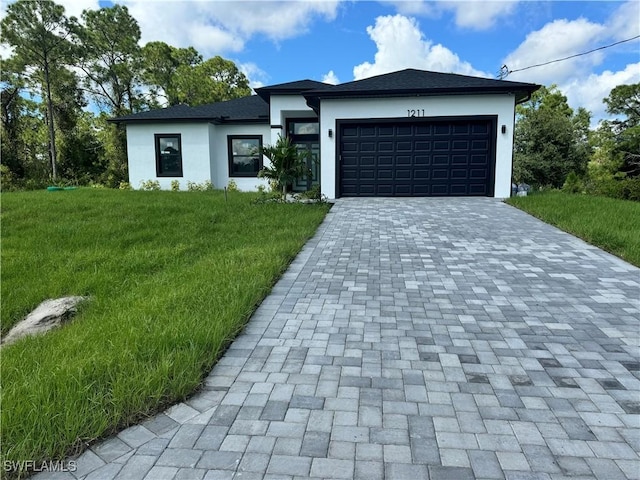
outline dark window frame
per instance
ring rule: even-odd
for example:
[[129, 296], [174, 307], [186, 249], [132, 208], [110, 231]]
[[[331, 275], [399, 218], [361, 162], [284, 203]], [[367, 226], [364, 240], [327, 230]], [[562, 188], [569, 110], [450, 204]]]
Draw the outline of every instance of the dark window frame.
[[227, 135], [228, 151], [228, 160], [229, 178], [238, 177], [253, 178], [258, 176], [258, 172], [263, 168], [263, 157], [260, 153], [257, 154], [258, 160], [257, 170], [254, 172], [235, 172], [233, 167], [234, 165], [234, 159], [238, 157], [251, 157], [248, 155], [234, 155], [233, 150], [233, 140], [258, 140], [258, 144], [259, 152], [263, 149], [263, 136], [259, 134], [250, 135], [249, 133], [244, 135]]
[[[155, 155], [156, 161], [156, 177], [183, 177], [183, 162], [181, 140], [181, 134], [177, 133], [162, 133], [160, 134], [154, 134]], [[171, 172], [163, 172], [161, 167], [162, 165], [161, 159], [160, 140], [164, 138], [176, 138], [178, 143], [179, 165], [179, 169]]]

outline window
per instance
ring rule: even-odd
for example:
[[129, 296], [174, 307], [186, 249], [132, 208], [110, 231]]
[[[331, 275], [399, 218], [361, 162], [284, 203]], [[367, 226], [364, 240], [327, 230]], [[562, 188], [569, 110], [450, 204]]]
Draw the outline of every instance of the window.
[[155, 134], [156, 163], [157, 177], [183, 177], [182, 168], [181, 134]]
[[234, 177], [244, 176], [249, 177], [255, 177], [262, 168], [262, 155], [259, 153], [262, 147], [262, 136], [235, 135], [237, 136], [228, 136], [229, 168], [229, 176]]

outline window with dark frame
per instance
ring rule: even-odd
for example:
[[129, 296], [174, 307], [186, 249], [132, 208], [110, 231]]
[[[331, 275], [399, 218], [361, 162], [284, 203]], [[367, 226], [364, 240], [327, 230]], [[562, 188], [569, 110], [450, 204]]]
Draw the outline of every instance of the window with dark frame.
[[263, 164], [260, 152], [262, 148], [262, 136], [258, 135], [228, 135], [228, 142], [229, 172], [229, 177], [256, 177], [258, 173], [262, 168]]
[[181, 134], [155, 134], [156, 166], [157, 177], [183, 177], [182, 163]]

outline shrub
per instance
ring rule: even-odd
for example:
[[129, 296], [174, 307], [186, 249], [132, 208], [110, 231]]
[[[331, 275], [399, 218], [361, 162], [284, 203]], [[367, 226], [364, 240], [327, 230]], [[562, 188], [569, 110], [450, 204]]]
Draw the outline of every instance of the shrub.
[[202, 183], [198, 183], [189, 181], [187, 183], [187, 190], [190, 191], [209, 191], [214, 189], [214, 187], [211, 181], [207, 180]]
[[119, 187], [120, 190], [132, 190], [132, 187], [130, 183], [128, 182], [120, 182]]
[[159, 181], [155, 180], [148, 180], [146, 181], [141, 181], [141, 189], [145, 191], [156, 191], [160, 190], [160, 185]]
[[13, 174], [9, 168], [5, 165], [3, 163], [0, 167], [0, 191], [9, 191], [17, 189], [17, 185]]
[[567, 176], [561, 191], [568, 193], [583, 193], [584, 189], [584, 183], [576, 173], [572, 171]]
[[177, 192], [175, 191], [180, 191], [180, 181], [175, 179], [171, 181], [171, 191]]
[[637, 201], [640, 201], [640, 177], [626, 177], [628, 178], [618, 179], [613, 178], [592, 180], [587, 183], [586, 188], [587, 193], [594, 195], [604, 196], [612, 198]]
[[238, 192], [239, 190], [239, 189], [236, 183], [233, 179], [230, 179], [227, 185], [227, 191], [232, 192]]

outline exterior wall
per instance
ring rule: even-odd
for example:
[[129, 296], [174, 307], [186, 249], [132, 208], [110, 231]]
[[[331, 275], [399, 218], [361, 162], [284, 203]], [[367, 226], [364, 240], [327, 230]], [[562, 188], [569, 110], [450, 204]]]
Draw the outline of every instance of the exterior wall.
[[[494, 95], [470, 95], [431, 97], [382, 98], [374, 99], [330, 99], [321, 101], [320, 130], [321, 156], [321, 185], [322, 193], [332, 200], [336, 197], [336, 145], [338, 134], [335, 120], [384, 118], [387, 119], [407, 119], [409, 110], [424, 110], [424, 117], [466, 116], [485, 115], [497, 115], [496, 158], [494, 196], [500, 198], [510, 197], [511, 184], [515, 96], [510, 94]], [[501, 133], [502, 124], [506, 126], [506, 134]], [[330, 128], [334, 132], [332, 137], [327, 136]]]
[[270, 130], [269, 125], [264, 125], [210, 125], [209, 149], [210, 155], [210, 175], [215, 188], [223, 188], [228, 185], [230, 179], [233, 179], [237, 186], [242, 191], [255, 191], [260, 184], [268, 187], [267, 180], [255, 177], [229, 177], [228, 144], [227, 135], [262, 135], [263, 146], [270, 143]]
[[266, 143], [276, 144], [279, 135], [286, 136], [286, 119], [291, 118], [316, 117], [315, 113], [307, 104], [303, 96], [299, 95], [272, 95], [270, 98], [270, 124], [273, 126], [280, 126], [283, 128], [271, 128], [270, 140]]
[[[185, 123], [157, 124], [130, 124], [126, 125], [129, 172], [129, 182], [133, 188], [140, 188], [140, 183], [149, 180], [158, 180], [162, 189], [170, 189], [172, 180], [179, 180], [181, 189], [186, 190], [188, 181], [199, 183], [212, 180], [210, 172], [209, 137], [209, 125], [205, 123], [197, 123], [191, 124]], [[158, 177], [156, 173], [156, 158], [154, 134], [181, 134], [182, 162], [183, 177]]]

